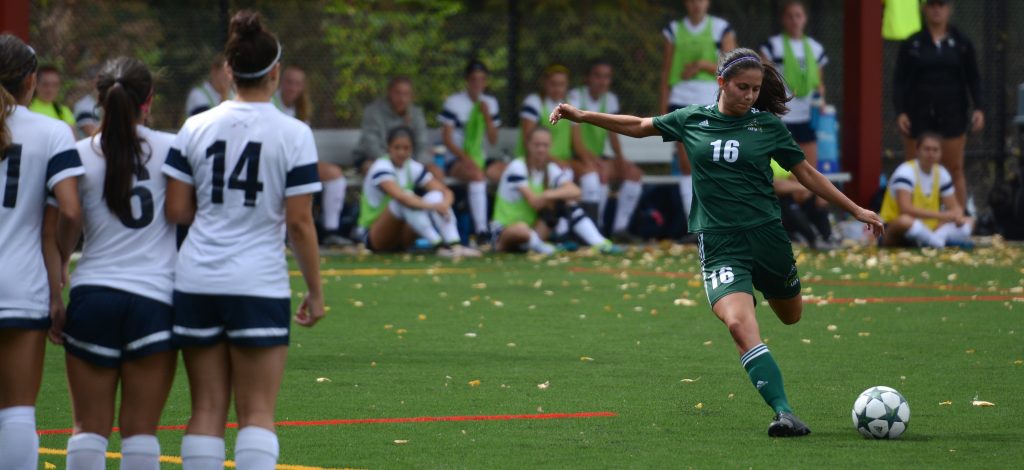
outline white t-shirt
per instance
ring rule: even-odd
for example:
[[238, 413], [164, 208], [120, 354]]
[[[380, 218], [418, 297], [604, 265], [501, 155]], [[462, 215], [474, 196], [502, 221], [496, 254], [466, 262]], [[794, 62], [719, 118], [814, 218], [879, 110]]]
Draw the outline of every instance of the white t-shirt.
[[216, 106], [220, 103], [220, 95], [209, 81], [205, 81], [200, 85], [190, 90], [186, 102], [185, 113], [186, 117], [190, 117], [208, 110]]
[[542, 101], [538, 93], [534, 93], [527, 96], [523, 102], [520, 111], [520, 118], [533, 122], [538, 122], [539, 119], [548, 119], [548, 115], [561, 103], [552, 100], [546, 97]]
[[100, 123], [100, 110], [95, 99], [91, 93], [84, 96], [75, 103], [73, 107], [73, 112], [78, 129], [84, 136], [86, 132], [81, 128], [86, 125], [98, 126]]
[[41, 230], [48, 195], [58, 183], [66, 179], [76, 177], [84, 173], [70, 127], [64, 122], [32, 112], [19, 104], [6, 121], [12, 140], [0, 164], [0, 227], [0, 319], [9, 318], [41, 319], [48, 317], [50, 292], [42, 253]]
[[[449, 126], [454, 128], [453, 139], [455, 145], [461, 148], [464, 141], [464, 128], [468, 120], [472, 110], [476, 103], [471, 99], [466, 91], [462, 91], [448, 97], [444, 103], [442, 111], [438, 117], [443, 126]], [[492, 120], [495, 126], [500, 127], [501, 123], [499, 105], [498, 99], [490, 95], [484, 94], [479, 98], [485, 102], [491, 115]]]
[[[933, 173], [924, 173], [917, 165], [910, 162], [904, 162], [895, 169], [889, 182], [888, 186], [891, 197], [896, 198], [896, 190], [903, 190], [913, 192], [915, 185], [920, 183], [920, 188], [923, 195], [927, 197], [931, 195]], [[939, 164], [934, 164], [932, 171], [939, 171], [939, 177], [940, 197], [945, 197], [952, 196], [955, 191], [950, 173], [944, 167]]]
[[188, 293], [222, 295], [239, 295], [273, 298], [290, 297], [290, 291], [285, 249], [285, 198], [321, 191], [317, 170], [317, 154], [312, 132], [308, 125], [283, 114], [270, 103], [245, 103], [231, 100], [224, 102], [207, 112], [189, 118], [178, 133], [163, 169], [166, 175], [194, 186], [197, 204], [196, 216], [179, 254], [175, 278], [175, 290]]
[[[609, 91], [603, 97], [593, 98], [586, 87], [578, 87], [570, 90], [567, 97], [567, 101], [574, 106], [581, 110], [603, 112], [609, 114], [620, 114], [620, 109], [619, 101], [616, 94]], [[608, 155], [608, 144], [606, 139], [605, 148]], [[602, 103], [604, 106], [602, 110]]]
[[[518, 158], [509, 163], [501, 177], [497, 190], [498, 196], [510, 203], [516, 203], [523, 197], [520, 188], [531, 183], [535, 186], [544, 182], [544, 171], [530, 171], [524, 159]], [[543, 188], [556, 188], [567, 182], [571, 182], [573, 178], [572, 171], [561, 167], [552, 162], [547, 164], [547, 181]]]
[[366, 173], [368, 176], [363, 183], [362, 197], [367, 199], [368, 204], [373, 207], [378, 207], [388, 196], [379, 185], [386, 181], [394, 181], [402, 188], [408, 192], [416, 188], [424, 188], [427, 183], [433, 179], [432, 175], [422, 163], [409, 158], [401, 168], [396, 169], [390, 158], [377, 158]]
[[[717, 81], [686, 80], [677, 83], [670, 89], [669, 104], [682, 107], [694, 104], [709, 104], [715, 102], [715, 96], [718, 90]], [[704, 19], [698, 25], [691, 25], [689, 19], [671, 21], [662, 31], [663, 35], [670, 44], [676, 45], [676, 36], [680, 23], [692, 34], [700, 34], [705, 30], [708, 21], [711, 21], [712, 34], [719, 52], [721, 51], [723, 38], [728, 33], [732, 31], [731, 25], [724, 19], [706, 14]]]
[[123, 221], [108, 208], [103, 194], [106, 168], [106, 162], [100, 147], [100, 134], [80, 141], [76, 145], [85, 169], [79, 188], [83, 211], [83, 233], [85, 238], [82, 256], [71, 278], [71, 286], [88, 285], [103, 286], [121, 290], [169, 304], [172, 300], [174, 266], [177, 255], [175, 226], [167, 222], [164, 211], [167, 180], [163, 177], [161, 170], [175, 135], [137, 126], [137, 133], [143, 141], [143, 150], [148, 157], [141, 177], [136, 177], [133, 187], [131, 219]]
[[[810, 96], [796, 97], [787, 104], [790, 111], [781, 117], [783, 123], [806, 123], [810, 121], [813, 92]], [[771, 37], [761, 45], [760, 52], [772, 60], [780, 73], [784, 73], [783, 61], [784, 57], [784, 46], [782, 34]], [[822, 45], [812, 38], [807, 37], [811, 52], [815, 55], [819, 67], [824, 67], [829, 61]], [[790, 39], [790, 44], [794, 56], [803, 68], [805, 64], [805, 53], [802, 39]]]

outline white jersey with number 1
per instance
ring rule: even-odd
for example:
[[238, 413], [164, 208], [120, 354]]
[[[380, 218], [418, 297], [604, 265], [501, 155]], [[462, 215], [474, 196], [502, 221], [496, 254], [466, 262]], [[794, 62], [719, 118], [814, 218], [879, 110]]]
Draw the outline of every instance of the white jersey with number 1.
[[42, 254], [41, 231], [47, 196], [60, 181], [83, 174], [83, 170], [70, 128], [63, 122], [30, 111], [18, 105], [6, 121], [12, 140], [0, 161], [0, 256], [0, 319], [20, 319], [35, 320], [48, 317], [49, 307], [49, 286]]
[[194, 186], [197, 205], [196, 216], [179, 254], [175, 280], [175, 290], [191, 294], [234, 295], [273, 298], [291, 297], [285, 252], [285, 201], [287, 197], [319, 192], [321, 188], [317, 171], [317, 154], [312, 132], [307, 124], [281, 113], [271, 102], [257, 103], [227, 101], [206, 112], [189, 118], [178, 134], [163, 168], [165, 175]]
[[82, 285], [102, 286], [121, 290], [169, 304], [172, 299], [174, 265], [177, 254], [176, 247], [175, 227], [167, 222], [164, 213], [166, 194], [166, 181], [161, 170], [175, 135], [137, 126], [137, 132], [142, 141], [145, 165], [134, 180], [130, 202], [132, 211], [131, 217], [123, 219], [113, 213], [107, 205], [103, 194], [107, 165], [100, 146], [101, 134], [78, 141], [77, 148], [86, 172], [79, 186], [83, 211], [83, 226], [84, 242], [82, 256], [71, 278], [71, 288]]

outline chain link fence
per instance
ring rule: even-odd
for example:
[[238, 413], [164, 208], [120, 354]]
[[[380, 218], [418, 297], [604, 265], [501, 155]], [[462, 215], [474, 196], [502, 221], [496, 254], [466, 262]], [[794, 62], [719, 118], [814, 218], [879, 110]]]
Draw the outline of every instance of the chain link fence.
[[[372, 0], [152, 1], [48, 0], [32, 4], [32, 41], [44, 61], [64, 70], [65, 103], [70, 104], [89, 91], [89, 77], [106, 58], [131, 54], [147, 62], [159, 74], [152, 126], [174, 130], [184, 119], [184, 103], [189, 89], [205, 80], [211, 60], [225, 41], [227, 12], [249, 7], [262, 11], [285, 47], [284, 62], [305, 69], [315, 109], [312, 124], [320, 128], [358, 127], [363, 106], [383, 93], [389, 76], [408, 75], [415, 81], [417, 99], [433, 126], [445, 96], [462, 89], [462, 69], [469, 57], [481, 58], [492, 70], [490, 90], [499, 98], [505, 123], [518, 123], [518, 107], [524, 97], [537, 89], [540, 71], [551, 62], [564, 64], [573, 72], [572, 83], [577, 86], [589, 60], [605, 58], [616, 64], [615, 88], [625, 113], [652, 115], [659, 109], [658, 88], [664, 45], [661, 29], [670, 21], [684, 16], [683, 1], [625, 0]], [[956, 1], [953, 22], [974, 41], [980, 62], [988, 123], [983, 133], [969, 137], [967, 146], [969, 183], [980, 207], [991, 186], [1007, 175], [1008, 155], [1019, 154], [1013, 122], [1017, 83], [1024, 82], [1024, 61], [1012, 60], [1024, 47], [1024, 31], [1009, 26], [1024, 23], [1024, 2], [1004, 0]], [[824, 74], [828, 99], [842, 111], [842, 1], [832, 0], [805, 0], [809, 17], [807, 33], [822, 42], [830, 59]], [[741, 46], [754, 48], [779, 31], [778, 10], [783, 0], [713, 0], [710, 13], [730, 20]], [[902, 160], [902, 144], [895, 130], [892, 106], [892, 76], [899, 43], [886, 42], [881, 60], [884, 64], [883, 168], [888, 173]]]

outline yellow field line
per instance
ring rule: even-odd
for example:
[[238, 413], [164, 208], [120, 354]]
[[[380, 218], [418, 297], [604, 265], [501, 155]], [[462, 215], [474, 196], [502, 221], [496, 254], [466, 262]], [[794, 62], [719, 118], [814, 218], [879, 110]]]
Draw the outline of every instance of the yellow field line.
[[[321, 276], [381, 276], [404, 275], [428, 275], [451, 274], [473, 274], [477, 270], [466, 268], [353, 268], [351, 269], [331, 269], [321, 270]], [[290, 276], [295, 277], [301, 276], [301, 271], [289, 271]]]
[[[276, 470], [343, 470], [341, 469], [329, 469], [321, 467], [281, 464], [276, 464]], [[64, 449], [39, 448], [40, 455], [55, 455], [66, 456], [68, 452]], [[162, 463], [182, 464], [182, 458], [177, 456], [162, 456], [158, 459]], [[107, 452], [105, 457], [113, 459], [121, 459], [123, 454], [115, 452]], [[229, 460], [223, 465], [227, 468], [235, 468], [235, 463]]]

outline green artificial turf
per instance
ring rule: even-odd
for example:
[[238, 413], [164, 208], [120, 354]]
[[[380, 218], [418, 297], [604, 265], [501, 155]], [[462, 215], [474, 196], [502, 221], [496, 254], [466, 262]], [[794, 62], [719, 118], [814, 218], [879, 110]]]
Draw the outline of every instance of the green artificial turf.
[[[802, 322], [784, 327], [763, 304], [757, 309], [763, 337], [783, 371], [790, 402], [814, 432], [808, 437], [788, 440], [767, 438], [766, 429], [772, 415], [744, 373], [728, 332], [709, 310], [697, 272], [699, 265], [694, 249], [651, 250], [622, 257], [570, 256], [546, 259], [502, 255], [456, 262], [425, 256], [336, 256], [323, 259], [324, 279], [330, 315], [312, 330], [293, 326], [289, 362], [276, 416], [282, 421], [593, 412], [611, 412], [616, 416], [566, 419], [432, 422], [278, 427], [282, 464], [337, 468], [784, 468], [959, 467], [1018, 468], [1024, 456], [1024, 261], [1019, 247], [1001, 247], [965, 253], [928, 251], [803, 253], [798, 256], [805, 295], [809, 297]], [[904, 394], [913, 411], [907, 433], [898, 441], [865, 441], [852, 426], [850, 409], [859, 392], [873, 385], [890, 385]], [[50, 346], [38, 411], [39, 429], [69, 428], [71, 423], [61, 349]], [[181, 368], [162, 422], [169, 425], [186, 423], [189, 412], [187, 384]], [[182, 431], [160, 431], [163, 455], [178, 456]], [[41, 447], [63, 450], [67, 435], [42, 435]], [[43, 455], [43, 460], [63, 468], [63, 456]], [[304, 288], [300, 277], [292, 277], [297, 300]], [[995, 403], [994, 407], [971, 406], [975, 398]], [[932, 297], [927, 302], [909, 302], [904, 297]], [[229, 459], [235, 432], [227, 432]], [[110, 450], [120, 448], [114, 433]]]

